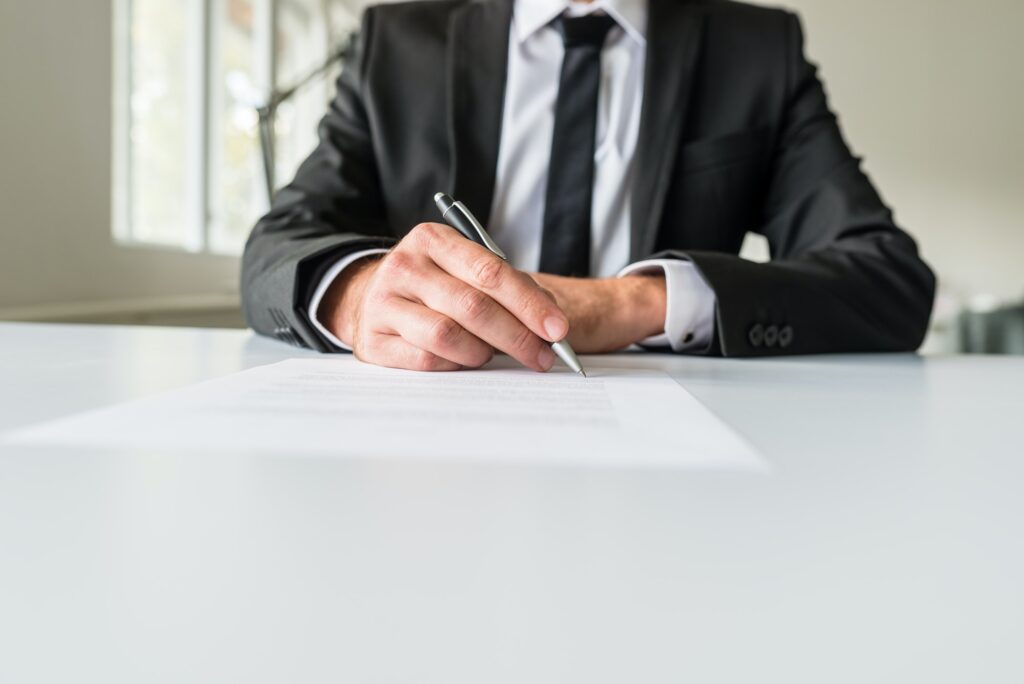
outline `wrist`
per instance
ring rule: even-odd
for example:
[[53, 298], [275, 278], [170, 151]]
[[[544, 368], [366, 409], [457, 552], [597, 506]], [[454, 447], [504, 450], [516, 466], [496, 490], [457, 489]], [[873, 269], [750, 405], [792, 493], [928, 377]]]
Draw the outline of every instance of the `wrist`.
[[361, 258], [344, 269], [329, 287], [321, 303], [319, 314], [323, 322], [334, 335], [345, 344], [352, 348], [358, 321], [358, 313], [369, 281], [379, 262], [379, 258], [371, 257]]
[[666, 282], [663, 275], [657, 275], [632, 275], [619, 279], [624, 283], [625, 301], [621, 309], [629, 319], [628, 324], [631, 330], [635, 331], [636, 342], [663, 333], [665, 329], [667, 302]]

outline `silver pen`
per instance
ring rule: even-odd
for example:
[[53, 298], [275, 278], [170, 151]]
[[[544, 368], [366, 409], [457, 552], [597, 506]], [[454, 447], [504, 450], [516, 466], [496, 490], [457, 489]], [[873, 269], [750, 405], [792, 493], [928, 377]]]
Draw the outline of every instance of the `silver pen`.
[[[467, 238], [481, 245], [507, 262], [508, 258], [466, 206], [459, 202], [455, 201], [445, 193], [437, 193], [434, 197], [434, 201], [446, 222]], [[564, 363], [577, 374], [586, 377], [586, 373], [574, 351], [566, 340], [551, 343], [551, 348]]]

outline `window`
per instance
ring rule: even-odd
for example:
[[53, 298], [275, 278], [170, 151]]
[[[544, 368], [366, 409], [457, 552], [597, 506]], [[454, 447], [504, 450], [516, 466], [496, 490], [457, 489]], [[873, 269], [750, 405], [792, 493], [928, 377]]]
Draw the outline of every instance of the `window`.
[[[335, 0], [115, 0], [114, 103], [114, 235], [118, 242], [238, 255], [252, 226], [268, 205], [260, 143], [258, 107], [266, 103], [273, 89], [286, 89], [317, 68], [356, 26], [357, 6]], [[316, 125], [333, 90], [337, 67], [325, 77], [314, 79], [278, 108], [274, 122], [276, 180], [288, 180], [316, 143]]]

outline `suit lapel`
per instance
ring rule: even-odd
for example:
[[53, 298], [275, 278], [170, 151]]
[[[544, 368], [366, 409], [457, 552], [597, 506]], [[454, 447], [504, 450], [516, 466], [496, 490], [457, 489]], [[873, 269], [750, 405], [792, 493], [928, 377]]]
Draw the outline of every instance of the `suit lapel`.
[[649, 11], [645, 81], [635, 165], [631, 213], [630, 260], [635, 261], [649, 256], [654, 248], [673, 166], [679, 145], [679, 139], [689, 108], [696, 64], [698, 59], [704, 26], [704, 17], [699, 4], [686, 0], [650, 0]]
[[509, 33], [513, 0], [471, 0], [454, 13], [449, 24], [448, 66], [448, 136], [451, 155], [450, 195], [466, 204], [484, 223], [489, 219], [493, 197], [506, 83]]

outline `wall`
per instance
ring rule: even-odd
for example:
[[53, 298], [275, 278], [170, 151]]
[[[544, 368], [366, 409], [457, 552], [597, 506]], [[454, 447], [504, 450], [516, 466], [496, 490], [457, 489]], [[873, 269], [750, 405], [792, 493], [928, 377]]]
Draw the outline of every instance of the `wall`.
[[[903, 224], [920, 239], [925, 255], [941, 274], [947, 291], [964, 298], [984, 292], [1011, 299], [1024, 293], [1024, 132], [1024, 42], [1016, 37], [1024, 23], [1024, 4], [1013, 0], [789, 0], [805, 19], [811, 56], [819, 62], [848, 136]], [[71, 303], [162, 298], [177, 302], [221, 294], [229, 302], [236, 287], [236, 259], [116, 246], [110, 241], [111, 2], [104, 0], [0, 0], [0, 86], [3, 102], [0, 129], [0, 310]]]
[[1019, 36], [1024, 23], [1024, 3], [1014, 0], [787, 0], [788, 5], [803, 15], [810, 57], [818, 62], [848, 138], [905, 227], [919, 238], [925, 256], [940, 274], [945, 292], [966, 300], [983, 293], [1004, 299], [1024, 297], [1024, 43]]
[[110, 237], [111, 195], [112, 3], [108, 0], [0, 0], [0, 90], [3, 104], [0, 122], [0, 309], [9, 313], [51, 311], [58, 318], [78, 308], [66, 304], [89, 303], [86, 309], [125, 308], [124, 299], [148, 306], [178, 306], [195, 298], [199, 306], [208, 307], [212, 295], [221, 294], [218, 300], [230, 301], [237, 290], [237, 259], [113, 245]]

